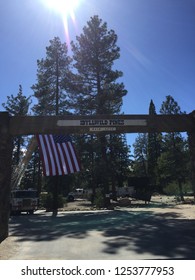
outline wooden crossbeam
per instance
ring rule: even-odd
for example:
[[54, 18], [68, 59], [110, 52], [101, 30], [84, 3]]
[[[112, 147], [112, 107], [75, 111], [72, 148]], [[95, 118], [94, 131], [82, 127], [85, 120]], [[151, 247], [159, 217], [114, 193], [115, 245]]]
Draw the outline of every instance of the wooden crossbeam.
[[194, 127], [194, 120], [192, 112], [191, 114], [175, 115], [105, 115], [83, 116], [46, 116], [20, 116], [10, 117], [9, 132], [12, 136], [19, 135], [47, 134], [76, 133], [74, 134], [93, 133], [97, 133], [101, 132], [108, 133], [132, 133], [155, 132], [179, 132], [192, 131]]

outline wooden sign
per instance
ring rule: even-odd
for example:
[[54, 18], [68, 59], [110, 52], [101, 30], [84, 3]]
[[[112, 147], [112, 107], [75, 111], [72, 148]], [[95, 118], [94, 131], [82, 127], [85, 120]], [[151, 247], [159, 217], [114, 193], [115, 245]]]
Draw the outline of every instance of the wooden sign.
[[191, 116], [186, 114], [187, 115], [117, 115], [113, 115], [73, 116], [69, 115], [59, 116], [23, 116], [25, 117], [18, 116], [14, 117], [10, 117], [9, 128], [9, 133], [14, 136], [17, 135], [24, 135], [45, 134], [52, 133], [50, 134], [73, 133], [77, 134], [90, 133], [96, 133], [100, 132], [111, 133], [133, 133], [156, 132], [170, 132], [179, 131], [177, 132], [191, 131], [193, 128], [193, 124]]

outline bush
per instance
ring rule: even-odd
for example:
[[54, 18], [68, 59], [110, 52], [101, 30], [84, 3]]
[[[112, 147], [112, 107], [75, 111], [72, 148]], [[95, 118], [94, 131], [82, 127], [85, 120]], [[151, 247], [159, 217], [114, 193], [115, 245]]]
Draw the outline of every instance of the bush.
[[[162, 190], [168, 195], [172, 195], [179, 196], [180, 194], [178, 183], [179, 182], [174, 181], [170, 183]], [[182, 184], [182, 189], [184, 194], [192, 193], [192, 188], [190, 183], [188, 182]]]
[[49, 194], [46, 192], [42, 192], [39, 197], [39, 207], [41, 208], [45, 208], [47, 196]]
[[165, 194], [170, 195], [179, 195], [178, 184], [176, 182], [172, 182], [170, 183], [163, 189], [165, 193]]
[[[40, 200], [41, 203], [40, 203], [42, 207], [43, 207], [47, 210], [45, 211], [51, 211], [53, 208], [53, 194], [51, 193], [45, 193], [47, 194], [42, 194]], [[65, 206], [63, 205], [67, 203], [66, 202], [65, 198], [62, 195], [58, 195], [58, 201], [57, 206], [58, 208], [62, 208]]]
[[101, 191], [98, 191], [95, 195], [94, 200], [94, 204], [97, 208], [101, 208], [104, 207], [104, 197]]

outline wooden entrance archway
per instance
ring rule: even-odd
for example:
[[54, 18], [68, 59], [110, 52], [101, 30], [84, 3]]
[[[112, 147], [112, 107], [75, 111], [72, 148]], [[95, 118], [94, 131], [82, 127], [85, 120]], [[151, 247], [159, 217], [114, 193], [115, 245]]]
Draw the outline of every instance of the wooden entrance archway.
[[114, 133], [131, 133], [164, 132], [187, 132], [189, 137], [189, 144], [191, 157], [192, 179], [193, 188], [195, 189], [195, 110], [192, 113], [183, 115], [109, 115], [87, 116], [18, 116], [12, 117], [6, 112], [0, 112], [0, 242], [5, 239], [8, 235], [9, 205], [11, 170], [12, 142], [12, 137], [20, 135], [49, 134], [66, 134], [103, 133], [107, 134]]

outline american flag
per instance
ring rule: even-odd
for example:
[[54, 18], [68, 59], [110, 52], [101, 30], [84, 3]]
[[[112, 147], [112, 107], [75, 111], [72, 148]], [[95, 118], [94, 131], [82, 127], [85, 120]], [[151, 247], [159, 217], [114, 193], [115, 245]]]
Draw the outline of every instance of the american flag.
[[42, 160], [43, 170], [43, 174], [46, 176], [66, 175], [68, 174], [80, 171], [80, 164], [78, 159], [70, 137], [65, 135], [53, 135], [49, 134], [51, 135], [37, 135], [37, 138]]

